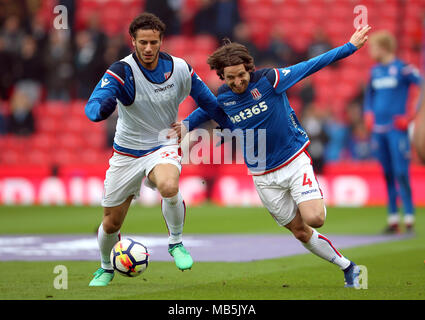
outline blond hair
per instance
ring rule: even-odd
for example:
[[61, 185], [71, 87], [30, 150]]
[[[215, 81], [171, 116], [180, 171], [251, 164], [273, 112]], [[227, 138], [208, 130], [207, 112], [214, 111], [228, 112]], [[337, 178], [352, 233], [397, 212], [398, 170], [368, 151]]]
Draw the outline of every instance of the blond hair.
[[395, 53], [397, 45], [397, 42], [393, 34], [388, 31], [384, 30], [380, 31], [378, 31], [372, 34], [369, 39], [370, 43], [375, 44], [380, 47], [391, 53]]

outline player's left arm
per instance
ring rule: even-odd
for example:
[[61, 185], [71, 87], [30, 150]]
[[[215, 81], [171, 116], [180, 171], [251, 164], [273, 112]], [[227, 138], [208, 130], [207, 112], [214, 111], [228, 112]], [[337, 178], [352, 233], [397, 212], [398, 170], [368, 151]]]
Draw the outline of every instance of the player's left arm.
[[191, 71], [192, 85], [190, 95], [195, 101], [198, 106], [203, 110], [201, 111], [195, 111], [193, 116], [192, 113], [188, 118], [190, 125], [189, 130], [197, 127], [201, 124], [211, 119], [215, 120], [222, 128], [233, 128], [233, 124], [225, 113], [221, 107], [220, 109], [217, 99], [211, 91], [201, 79], [189, 65], [189, 70]]
[[205, 110], [199, 107], [196, 109], [185, 119], [183, 121], [188, 131], [191, 131], [206, 122], [213, 119], [211, 117]]
[[412, 85], [410, 89], [410, 98], [404, 114], [394, 116], [394, 127], [400, 130], [407, 130], [409, 123], [415, 118], [417, 111], [421, 105], [425, 94], [424, 89], [422, 85], [423, 79], [418, 69], [412, 65], [405, 65], [401, 70], [401, 74], [404, 80], [409, 86]]
[[412, 65], [407, 65], [402, 69], [402, 73], [409, 84], [414, 84], [414, 89], [416, 89], [414, 93], [414, 100], [412, 101], [417, 101], [413, 104], [414, 108], [412, 114], [414, 115], [422, 104], [423, 98], [424, 100], [425, 89], [423, 85], [424, 83], [424, 79], [421, 75], [418, 69]]
[[211, 91], [188, 64], [189, 71], [191, 74], [191, 88], [190, 95], [195, 101], [199, 107], [190, 114], [187, 118], [180, 122], [176, 122], [172, 124], [168, 136], [169, 138], [173, 138], [177, 137], [179, 144], [187, 133], [200, 126], [207, 121], [214, 120], [219, 124], [221, 128], [228, 128], [233, 129], [233, 125], [228, 117], [218, 103], [217, 99]]
[[168, 138], [177, 138], [179, 144], [183, 140], [186, 134], [206, 122], [212, 120], [211, 116], [205, 111], [199, 107], [191, 113], [187, 118], [182, 121], [176, 122], [171, 124], [171, 128], [168, 134]]
[[367, 26], [357, 30], [352, 36], [349, 42], [342, 46], [338, 47], [311, 59], [286, 68], [278, 68], [272, 69], [267, 73], [267, 77], [277, 93], [282, 93], [298, 82], [334, 62], [344, 58], [352, 54], [363, 46], [368, 37], [367, 34], [371, 27]]

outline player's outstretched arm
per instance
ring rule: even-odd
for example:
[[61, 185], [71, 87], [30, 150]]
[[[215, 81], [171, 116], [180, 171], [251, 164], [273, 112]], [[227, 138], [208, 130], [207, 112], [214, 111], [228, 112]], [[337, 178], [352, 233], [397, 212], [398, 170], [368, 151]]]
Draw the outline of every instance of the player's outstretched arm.
[[370, 26], [366, 26], [362, 28], [358, 28], [351, 37], [350, 39], [350, 43], [351, 43], [359, 49], [365, 44], [368, 38], [368, 32], [369, 32], [371, 28]]
[[347, 43], [339, 47], [333, 49], [309, 60], [297, 64], [286, 68], [280, 68], [272, 69], [267, 75], [267, 77], [275, 89], [277, 93], [282, 93], [301, 80], [334, 62], [349, 56], [362, 47], [367, 40], [367, 34], [371, 27], [367, 26], [363, 28], [356, 30]]

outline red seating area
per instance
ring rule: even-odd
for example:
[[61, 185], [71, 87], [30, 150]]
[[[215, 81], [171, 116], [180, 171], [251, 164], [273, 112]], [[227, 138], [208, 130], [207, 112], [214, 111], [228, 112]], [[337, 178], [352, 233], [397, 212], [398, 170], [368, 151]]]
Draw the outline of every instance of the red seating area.
[[[358, 4], [367, 7], [368, 23], [373, 27], [373, 31], [385, 29], [395, 33], [400, 32], [404, 35], [398, 38], [400, 49], [399, 55], [409, 63], [419, 64], [419, 53], [411, 50], [412, 42], [420, 36], [421, 16], [425, 10], [425, 2], [414, 0], [407, 2], [404, 17], [398, 17], [403, 11], [398, 6], [400, 2], [396, 0], [321, 0], [240, 0], [239, 2], [242, 16], [251, 27], [254, 42], [260, 47], [264, 47], [268, 45], [270, 31], [275, 26], [283, 27], [288, 41], [296, 50], [304, 51], [311, 41], [313, 32], [318, 28], [324, 29], [334, 47], [347, 42], [354, 29], [353, 23], [357, 15], [353, 11]], [[324, 70], [317, 74], [312, 76], [313, 82], [317, 90], [317, 98], [316, 102], [319, 107], [332, 107], [335, 112], [339, 112], [342, 107], [357, 94], [361, 85], [367, 81], [369, 69], [373, 63], [369, 57], [367, 50], [361, 50], [348, 59], [341, 62], [341, 68]]]
[[27, 164], [38, 165], [60, 165], [80, 163], [81, 164], [93, 164], [106, 162], [111, 154], [111, 149], [106, 148], [106, 139], [105, 122], [93, 123], [84, 115], [84, 108], [85, 102], [81, 101], [75, 101], [70, 104], [66, 104], [59, 102], [48, 102], [37, 106], [34, 110], [36, 129], [36, 133], [28, 138], [11, 135], [4, 136], [0, 140], [0, 147], [2, 151], [0, 154], [0, 163], [5, 164], [23, 165]]
[[[279, 25], [286, 30], [287, 39], [297, 50], [305, 50], [311, 41], [314, 30], [320, 27], [328, 34], [333, 46], [337, 46], [347, 42], [354, 29], [353, 23], [355, 16], [353, 10], [356, 5], [365, 5], [368, 11], [368, 22], [374, 30], [387, 29], [393, 32], [400, 32], [403, 36], [399, 37], [400, 57], [410, 63], [419, 64], [419, 53], [411, 50], [412, 45], [421, 35], [421, 18], [425, 8], [425, 1], [413, 0], [408, 2], [404, 12], [406, 16], [400, 21], [398, 4], [401, 2], [394, 0], [239, 0], [239, 4], [241, 15], [251, 28], [254, 42], [261, 47], [266, 46], [273, 27]], [[84, 114], [84, 101], [74, 101], [69, 106], [56, 102], [47, 102], [36, 107], [34, 111], [36, 118], [37, 133], [28, 139], [8, 135], [0, 138], [0, 164], [93, 164], [107, 162], [112, 151], [106, 147], [106, 132], [105, 123], [92, 123]], [[327, 68], [312, 76], [312, 80], [317, 92], [316, 104], [320, 107], [326, 108], [331, 106], [336, 113], [342, 112], [348, 101], [356, 95], [360, 87], [368, 78], [368, 72], [372, 62], [366, 50], [361, 50], [348, 59], [340, 62], [339, 68]], [[97, 15], [105, 32], [109, 35], [120, 33], [127, 34], [128, 25], [135, 15], [142, 12], [145, 0], [76, 0], [76, 25], [79, 30], [85, 28], [93, 14]], [[183, 35], [165, 38], [163, 50], [172, 54], [184, 58], [195, 70], [202, 79], [214, 88], [222, 83], [206, 64], [207, 56], [219, 45], [213, 36], [189, 36]], [[195, 105], [192, 99], [188, 97], [180, 107], [179, 118], [183, 119], [192, 111]], [[47, 18], [52, 16], [52, 8], [55, 4], [55, 0], [46, 0], [43, 4], [39, 14]], [[201, 0], [186, 0], [184, 12], [193, 14], [197, 9]], [[293, 100], [295, 110], [298, 101]]]

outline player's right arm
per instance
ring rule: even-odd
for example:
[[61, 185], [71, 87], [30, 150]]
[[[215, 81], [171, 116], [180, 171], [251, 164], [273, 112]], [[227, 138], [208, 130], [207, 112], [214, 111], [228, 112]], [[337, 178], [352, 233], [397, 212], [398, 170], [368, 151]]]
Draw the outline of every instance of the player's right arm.
[[203, 111], [195, 110], [194, 115], [189, 119], [190, 121], [185, 120], [184, 123], [185, 125], [189, 125], [188, 132], [197, 127], [204, 122], [212, 119], [216, 121], [222, 128], [233, 128], [233, 124], [223, 110], [218, 104], [216, 97], [207, 86], [195, 72], [192, 67], [188, 65], [189, 70], [191, 74], [191, 88], [190, 95], [201, 109]]
[[111, 65], [98, 83], [91, 95], [85, 107], [85, 113], [90, 120], [96, 122], [104, 120], [110, 116], [115, 110], [117, 103], [117, 99], [121, 101], [124, 105], [130, 105], [134, 99], [134, 82], [130, 67], [123, 62], [119, 61]]
[[333, 49], [309, 60], [297, 64], [286, 68], [279, 68], [271, 69], [266, 75], [269, 81], [277, 93], [280, 94], [287, 90], [298, 82], [334, 62], [344, 58], [352, 54], [364, 45], [367, 39], [367, 33], [371, 28], [367, 26], [356, 31], [352, 36], [349, 42], [342, 46]]

